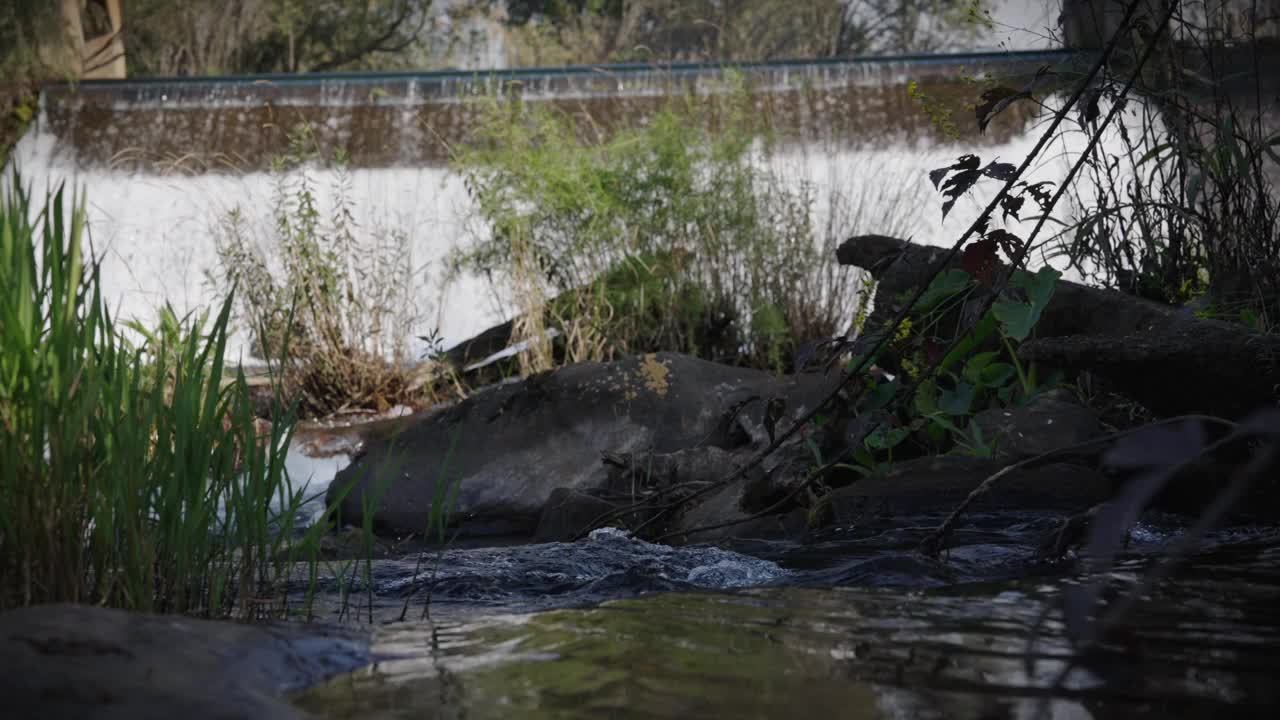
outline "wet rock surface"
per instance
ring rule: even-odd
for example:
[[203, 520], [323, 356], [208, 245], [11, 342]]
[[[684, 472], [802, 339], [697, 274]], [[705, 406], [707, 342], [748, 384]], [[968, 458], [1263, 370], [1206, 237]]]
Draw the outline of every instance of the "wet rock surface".
[[0, 613], [0, 692], [6, 718], [90, 718], [211, 720], [215, 718], [301, 718], [307, 715], [289, 704], [286, 695], [371, 662], [367, 633], [316, 626], [238, 624], [56, 604]]
[[[1262, 407], [1275, 407], [1280, 400], [1280, 337], [1256, 332], [1242, 325], [1197, 317], [1189, 308], [1173, 307], [1114, 290], [1099, 289], [1060, 279], [1036, 327], [1036, 336], [1018, 348], [1022, 360], [1044, 362], [1063, 369], [1088, 370], [1108, 379], [1122, 392], [1158, 414], [1171, 415], [1202, 413], [1238, 418]], [[878, 280], [875, 307], [867, 322], [864, 342], [869, 344], [893, 317], [914, 289], [927, 283], [949, 249], [920, 245], [879, 234], [852, 237], [837, 249], [839, 263], [866, 268]], [[961, 261], [957, 254], [949, 267], [960, 267]], [[973, 298], [966, 305], [978, 304]]]
[[[814, 486], [815, 442], [829, 457], [861, 436], [833, 422], [790, 438], [756, 465], [751, 459], [771, 441], [764, 413], [770, 401], [780, 400], [785, 411], [771, 430], [783, 432], [797, 416], [822, 401], [837, 380], [836, 374], [810, 373], [779, 377], [673, 354], [655, 354], [612, 363], [585, 363], [480, 391], [463, 403], [439, 412], [381, 423], [362, 430], [356, 458], [329, 486], [327, 501], [338, 505], [345, 523], [358, 524], [366, 507], [376, 507], [372, 520], [377, 533], [394, 539], [424, 532], [434, 502], [451, 506], [451, 536], [464, 540], [572, 541], [599, 527], [621, 527], [648, 539], [672, 543], [709, 542], [739, 538], [790, 539], [873, 512], [937, 512], [958, 504], [984, 479], [1007, 464], [1097, 438], [1102, 428], [1096, 416], [1062, 391], [1045, 392], [1021, 407], [981, 412], [973, 420], [996, 450], [990, 461], [955, 455], [915, 459], [884, 466], [865, 478], [842, 468], [828, 470]], [[992, 507], [1076, 513], [1108, 498], [1114, 487], [1087, 458], [1075, 458], [1076, 465], [1061, 464], [1014, 473], [987, 502]], [[877, 419], [873, 413], [848, 420], [849, 426]]]
[[551, 492], [562, 487], [584, 492], [608, 488], [608, 467], [601, 461], [606, 453], [670, 453], [694, 447], [732, 448], [751, 441], [734, 428], [739, 415], [759, 426], [764, 402], [755, 400], [782, 397], [792, 418], [822, 400], [834, 379], [818, 374], [785, 377], [712, 363], [673, 353], [657, 353], [610, 363], [581, 363], [531, 377], [517, 383], [488, 388], [457, 405], [408, 423], [386, 440], [369, 441], [350, 466], [338, 474], [328, 491], [327, 502], [340, 505], [343, 522], [358, 524], [365, 506], [376, 507], [373, 520], [380, 532], [392, 534], [422, 532], [434, 500], [457, 488], [452, 514], [461, 537], [491, 535], [534, 535]]
[[1078, 404], [1066, 392], [1055, 391], [1036, 396], [1022, 406], [1008, 409], [995, 408], [975, 414], [973, 420], [981, 429], [983, 437], [995, 445], [995, 459], [1011, 463], [1083, 443], [1102, 435], [1102, 427], [1096, 414]]
[[[827, 497], [832, 509], [830, 524], [839, 525], [859, 522], [867, 517], [884, 514], [945, 513], [958, 505], [986, 479], [1003, 468], [1003, 464], [993, 460], [963, 456], [943, 456], [922, 458], [895, 464], [880, 476], [865, 478], [848, 487], [835, 490]], [[1000, 481], [998, 487], [978, 501], [981, 510], [1018, 510], [1075, 513], [1104, 501], [1112, 494], [1112, 482], [1093, 469], [1066, 463], [1059, 463], [1010, 473]]]

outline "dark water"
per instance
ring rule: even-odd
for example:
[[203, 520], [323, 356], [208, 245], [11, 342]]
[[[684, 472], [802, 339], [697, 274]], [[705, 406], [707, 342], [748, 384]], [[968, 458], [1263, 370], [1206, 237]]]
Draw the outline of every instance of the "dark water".
[[[329, 718], [754, 717], [969, 718], [1267, 717], [1280, 693], [1280, 533], [1243, 527], [1216, 533], [1177, 577], [1158, 586], [1114, 639], [1086, 657], [1075, 657], [1063, 629], [1059, 607], [1062, 587], [1079, 580], [1071, 562], [1050, 565], [1034, 561], [1034, 545], [1054, 519], [1047, 515], [978, 516], [943, 563], [924, 560], [911, 551], [936, 517], [895, 518], [881, 526], [835, 531], [806, 543], [743, 543], [733, 551], [709, 547], [665, 548], [606, 533], [578, 543], [448, 551], [419, 568], [414, 560], [377, 565], [375, 650], [384, 660], [297, 697], [301, 707]], [[1135, 529], [1124, 560], [1110, 576], [1117, 589], [1131, 586], [1181, 533], [1177, 519], [1153, 517]], [[393, 622], [407, 597], [411, 608], [407, 622]], [[431, 593], [431, 622], [421, 619], [428, 588]]]

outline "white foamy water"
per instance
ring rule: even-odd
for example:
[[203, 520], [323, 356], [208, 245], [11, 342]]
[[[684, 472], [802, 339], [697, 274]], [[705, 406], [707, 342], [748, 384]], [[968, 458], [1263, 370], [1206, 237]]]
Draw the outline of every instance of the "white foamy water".
[[[36, 128], [21, 140], [13, 156], [25, 179], [38, 194], [61, 183], [87, 194], [89, 235], [94, 253], [102, 261], [103, 289], [109, 304], [121, 318], [152, 319], [167, 300], [182, 314], [219, 302], [221, 294], [212, 279], [218, 273], [217, 238], [233, 209], [244, 217], [249, 234], [265, 247], [273, 229], [276, 179], [266, 173], [185, 176], [121, 172], [103, 168], [80, 169], [74, 159], [55, 147], [55, 137]], [[459, 341], [503, 319], [500, 309], [485, 301], [478, 279], [464, 278], [446, 289], [439, 280], [447, 251], [464, 236], [463, 226], [470, 204], [459, 177], [439, 167], [356, 169], [350, 172], [350, 206], [359, 233], [403, 232], [410, 238], [414, 276], [414, 315], [422, 318], [415, 334], [425, 334], [438, 325], [446, 342]], [[338, 176], [333, 170], [308, 170], [321, 214], [333, 206]], [[245, 348], [242, 341], [231, 355]]]
[[[40, 119], [14, 150], [13, 160], [36, 193], [60, 183], [87, 193], [91, 247], [102, 262], [104, 292], [117, 317], [149, 321], [167, 300], [181, 314], [217, 303], [220, 294], [211, 279], [218, 272], [217, 238], [231, 211], [239, 211], [251, 236], [266, 246], [273, 230], [277, 180], [269, 173], [173, 175], [81, 167], [71, 150], [59, 146]], [[837, 147], [813, 145], [781, 149], [763, 161], [790, 184], [808, 183], [813, 190], [813, 225], [819, 240], [869, 233], [893, 234], [929, 244], [953, 244], [1000, 184], [986, 180], [942, 222], [942, 198], [929, 183], [928, 171], [951, 163], [969, 150], [963, 142], [945, 145], [897, 144], [858, 146], [856, 138], [847, 138]], [[474, 207], [458, 174], [442, 166], [351, 168], [347, 196], [359, 233], [405, 233], [411, 249], [413, 306], [405, 310], [416, 318], [412, 336], [437, 333], [447, 347], [515, 314], [503, 287], [494, 287], [479, 277], [465, 276], [446, 286], [443, 280], [444, 261], [451, 249], [471, 241], [482, 228], [469, 218]], [[1060, 181], [1085, 142], [1081, 133], [1073, 132], [1054, 142], [1028, 179]], [[1041, 129], [1035, 126], [1009, 143], [975, 148], [984, 163], [994, 160], [1018, 164], [1034, 144]], [[322, 215], [332, 206], [339, 177], [333, 169], [308, 170]], [[229, 355], [234, 358], [247, 348], [240, 332]], [[1064, 204], [1054, 214], [1065, 220], [1072, 210]], [[1031, 230], [1026, 221], [1015, 229]]]

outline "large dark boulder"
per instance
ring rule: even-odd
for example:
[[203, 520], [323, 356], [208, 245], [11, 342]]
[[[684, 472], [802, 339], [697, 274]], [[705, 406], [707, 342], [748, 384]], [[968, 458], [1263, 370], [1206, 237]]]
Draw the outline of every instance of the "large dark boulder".
[[[1237, 419], [1261, 407], [1275, 407], [1280, 400], [1280, 335], [1256, 333], [1242, 325], [1198, 318], [1192, 309], [1169, 306], [1124, 293], [1060, 280], [1036, 327], [1036, 336], [1020, 346], [1019, 357], [1064, 369], [1089, 371], [1108, 379], [1115, 388], [1159, 415], [1210, 414]], [[928, 283], [948, 252], [947, 248], [924, 246], [887, 236], [867, 235], [850, 238], [837, 249], [838, 262], [868, 269], [878, 282], [874, 305], [858, 349], [867, 349], [881, 334], [915, 289]], [[959, 267], [958, 256], [947, 267]]]
[[448, 488], [457, 487], [451, 522], [463, 537], [489, 535], [533, 535], [546, 504], [556, 487], [586, 493], [608, 487], [609, 468], [601, 461], [605, 454], [669, 453], [697, 446], [731, 448], [751, 441], [739, 428], [742, 417], [758, 428], [765, 399], [785, 397], [788, 416], [795, 417], [823, 399], [837, 378], [816, 374], [780, 377], [763, 372], [721, 365], [678, 354], [656, 353], [608, 363], [580, 363], [480, 392], [451, 408], [411, 421], [390, 438], [370, 440], [351, 465], [336, 476], [326, 501], [340, 506], [342, 522], [360, 523], [365, 507], [371, 508], [377, 531], [397, 535], [424, 531], [434, 499], [448, 496]]
[[1095, 413], [1070, 399], [1069, 392], [1054, 390], [1034, 397], [1022, 406], [1007, 408], [994, 408], [977, 413], [972, 420], [981, 430], [984, 439], [995, 444], [995, 459], [1011, 463], [1080, 444], [1098, 437], [1103, 429]]
[[3, 697], [5, 718], [86, 718], [130, 720], [162, 719], [207, 720], [230, 718], [302, 718], [309, 716], [291, 706], [284, 694], [311, 686], [329, 677], [359, 668], [371, 661], [367, 637], [344, 630], [281, 624], [251, 625], [66, 605], [47, 605], [0, 613], [0, 693]]
[[[1001, 469], [1004, 465], [993, 460], [964, 456], [941, 456], [922, 458], [895, 464], [880, 476], [867, 478], [832, 492], [827, 498], [831, 511], [825, 517], [833, 525], [858, 524], [880, 515], [943, 513], [951, 511], [987, 478]], [[1006, 477], [974, 507], [983, 510], [1035, 510], [1071, 514], [1085, 510], [1110, 498], [1114, 484], [1095, 469], [1063, 463], [1014, 472]]]

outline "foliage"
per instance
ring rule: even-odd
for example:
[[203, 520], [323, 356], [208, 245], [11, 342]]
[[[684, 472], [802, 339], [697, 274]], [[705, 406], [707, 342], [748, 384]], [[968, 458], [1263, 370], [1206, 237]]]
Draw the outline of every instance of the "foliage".
[[9, 152], [21, 137], [36, 115], [38, 99], [35, 93], [24, 87], [16, 87], [8, 89], [0, 90], [0, 168], [6, 167]]
[[551, 111], [489, 100], [473, 144], [457, 153], [454, 161], [476, 203], [476, 240], [454, 256], [454, 269], [485, 273], [516, 294], [514, 301], [527, 319], [545, 316], [567, 336], [590, 335], [589, 350], [568, 360], [601, 359], [619, 354], [667, 349], [770, 368], [784, 367], [804, 339], [834, 335], [852, 314], [852, 281], [834, 264], [834, 247], [843, 228], [819, 230], [812, 219], [813, 192], [807, 185], [793, 190], [753, 156], [753, 135], [738, 101], [714, 134], [692, 118], [694, 98], [675, 101], [639, 128], [625, 129], [608, 138], [588, 137], [589, 122], [577, 124]]
[[740, 62], [861, 55], [939, 52], [954, 48], [949, 42], [963, 42], [986, 23], [974, 0], [797, 0], [787, 3], [765, 0], [519, 0], [509, 3], [511, 55], [520, 64], [576, 64], [628, 61], [670, 62], [679, 61]]
[[[1280, 212], [1273, 178], [1280, 139], [1257, 114], [1269, 101], [1261, 87], [1235, 78], [1256, 76], [1260, 50], [1252, 23], [1243, 29], [1217, 25], [1211, 12], [1208, 27], [1197, 26], [1189, 17], [1175, 16], [1173, 34], [1180, 42], [1163, 46], [1154, 69], [1142, 74], [1139, 85], [1145, 100], [1127, 108], [1131, 120], [1106, 131], [1118, 152], [1088, 160], [1087, 173], [1071, 188], [1075, 207], [1073, 220], [1052, 239], [1050, 251], [1093, 282], [1176, 305], [1207, 296], [1197, 302], [1201, 315], [1237, 321], [1265, 330], [1274, 327], [1280, 314]], [[1094, 133], [1100, 106], [1122, 102], [1115, 96], [1123, 78], [1109, 74], [1095, 89], [1079, 116], [1080, 133]], [[1221, 56], [1221, 46], [1240, 48], [1237, 74]]]
[[[979, 302], [983, 286], [965, 270], [955, 269], [938, 274], [889, 348], [900, 356], [906, 377], [868, 376], [857, 409], [859, 414], [882, 412], [900, 397], [904, 400], [895, 416], [875, 425], [852, 452], [859, 472], [873, 472], [892, 461], [894, 450], [905, 442], [915, 446], [907, 453], [955, 451], [989, 458], [995, 450], [992, 438], [986, 438], [972, 417], [985, 409], [1018, 405], [1058, 382], [1056, 378], [1039, 383], [1035, 364], [1026, 365], [1018, 359], [1017, 346], [1031, 335], [1040, 314], [1051, 298], [1059, 272], [1047, 267], [1036, 273], [1015, 270], [1009, 286], [973, 327], [957, 337], [941, 337], [937, 334], [959, 313]], [[862, 360], [856, 357], [847, 364], [855, 368]]]
[[58, 4], [42, 0], [12, 0], [0, 6], [0, 71], [7, 82], [41, 80], [65, 74], [68, 69], [54, 65], [53, 60], [45, 50], [48, 45], [60, 39], [62, 29], [60, 12]]
[[[983, 20], [974, 0], [800, 0], [787, 3], [761, 0], [514, 0], [506, 3], [505, 54], [516, 65], [554, 65], [630, 61], [748, 61], [845, 56], [878, 53], [944, 52], [981, 29]], [[405, 68], [440, 58], [431, 52], [431, 0], [391, 0], [380, 2], [273, 0], [198, 0], [176, 3], [165, 0], [130, 0], [127, 12], [129, 62], [134, 73], [146, 75], [192, 75]], [[490, 0], [452, 3], [442, 11], [456, 18], [471, 14], [493, 19]], [[459, 41], [452, 36], [440, 44], [449, 46]]]
[[938, 129], [945, 137], [951, 140], [956, 140], [959, 136], [959, 131], [952, 116], [952, 111], [943, 104], [932, 98], [921, 89], [915, 80], [910, 80], [907, 86], [907, 92], [910, 99], [919, 105], [930, 120], [931, 125]]
[[[842, 466], [865, 473], [874, 472], [891, 459], [895, 448], [912, 438], [916, 451], [944, 452], [952, 449], [986, 458], [995, 454], [992, 439], [986, 438], [971, 416], [983, 410], [1023, 402], [1042, 391], [1035, 364], [1023, 365], [1016, 347], [1029, 338], [1053, 295], [1060, 273], [1048, 265], [1033, 274], [1020, 268], [1028, 243], [1008, 229], [990, 227], [992, 210], [1001, 209], [1003, 220], [1018, 220], [1028, 197], [1047, 215], [1054, 201], [1046, 190], [1049, 184], [1020, 182], [1016, 166], [993, 161], [985, 164], [972, 153], [929, 173], [931, 182], [944, 198], [943, 217], [984, 178], [1007, 183], [1007, 189], [972, 226], [980, 237], [962, 248], [959, 266], [936, 273], [923, 291], [905, 293], [913, 300], [882, 352], [894, 358], [904, 377], [865, 377], [860, 398], [854, 405], [857, 413], [882, 412], [896, 402], [897, 415], [874, 423], [853, 453], [858, 466]], [[871, 366], [866, 356], [857, 356], [846, 364], [851, 370]]]
[[355, 408], [385, 410], [396, 403], [415, 404], [427, 398], [431, 389], [409, 375], [405, 343], [414, 320], [409, 242], [403, 231], [358, 227], [350, 211], [349, 182], [341, 155], [334, 156], [333, 164], [338, 170], [331, 207], [323, 208], [309, 168], [321, 158], [309, 128], [301, 125], [292, 131], [289, 151], [273, 163], [276, 185], [274, 226], [263, 241], [256, 242], [246, 217], [236, 208], [225, 218], [218, 241], [221, 275], [215, 279], [223, 288], [240, 287], [241, 316], [255, 335], [257, 351], [265, 356], [277, 356], [290, 318], [293, 322], [290, 361], [283, 370], [286, 395], [299, 399], [305, 412], [322, 415]]
[[276, 598], [294, 559], [302, 559], [323, 527], [318, 524], [303, 542], [287, 543], [302, 496], [283, 471], [284, 452], [292, 432], [292, 411], [281, 407], [268, 434], [260, 437], [245, 378], [239, 373], [223, 386], [223, 366], [230, 298], [203, 335], [195, 325], [173, 321], [166, 331], [153, 335], [152, 353], [134, 349], [121, 338], [103, 303], [97, 266], [83, 258], [84, 201], [65, 202], [60, 189], [35, 214], [16, 174], [0, 202], [0, 437], [0, 573], [7, 579], [0, 591], [0, 607], [46, 602], [74, 602], [221, 616], [236, 610], [249, 615], [260, 598]]
[[431, 0], [391, 0], [380, 2], [273, 0], [205, 0], [177, 3], [164, 0], [132, 0], [127, 7], [129, 61], [134, 73], [148, 75], [186, 75], [303, 72], [381, 67], [382, 57], [403, 52], [414, 43], [425, 22]]

